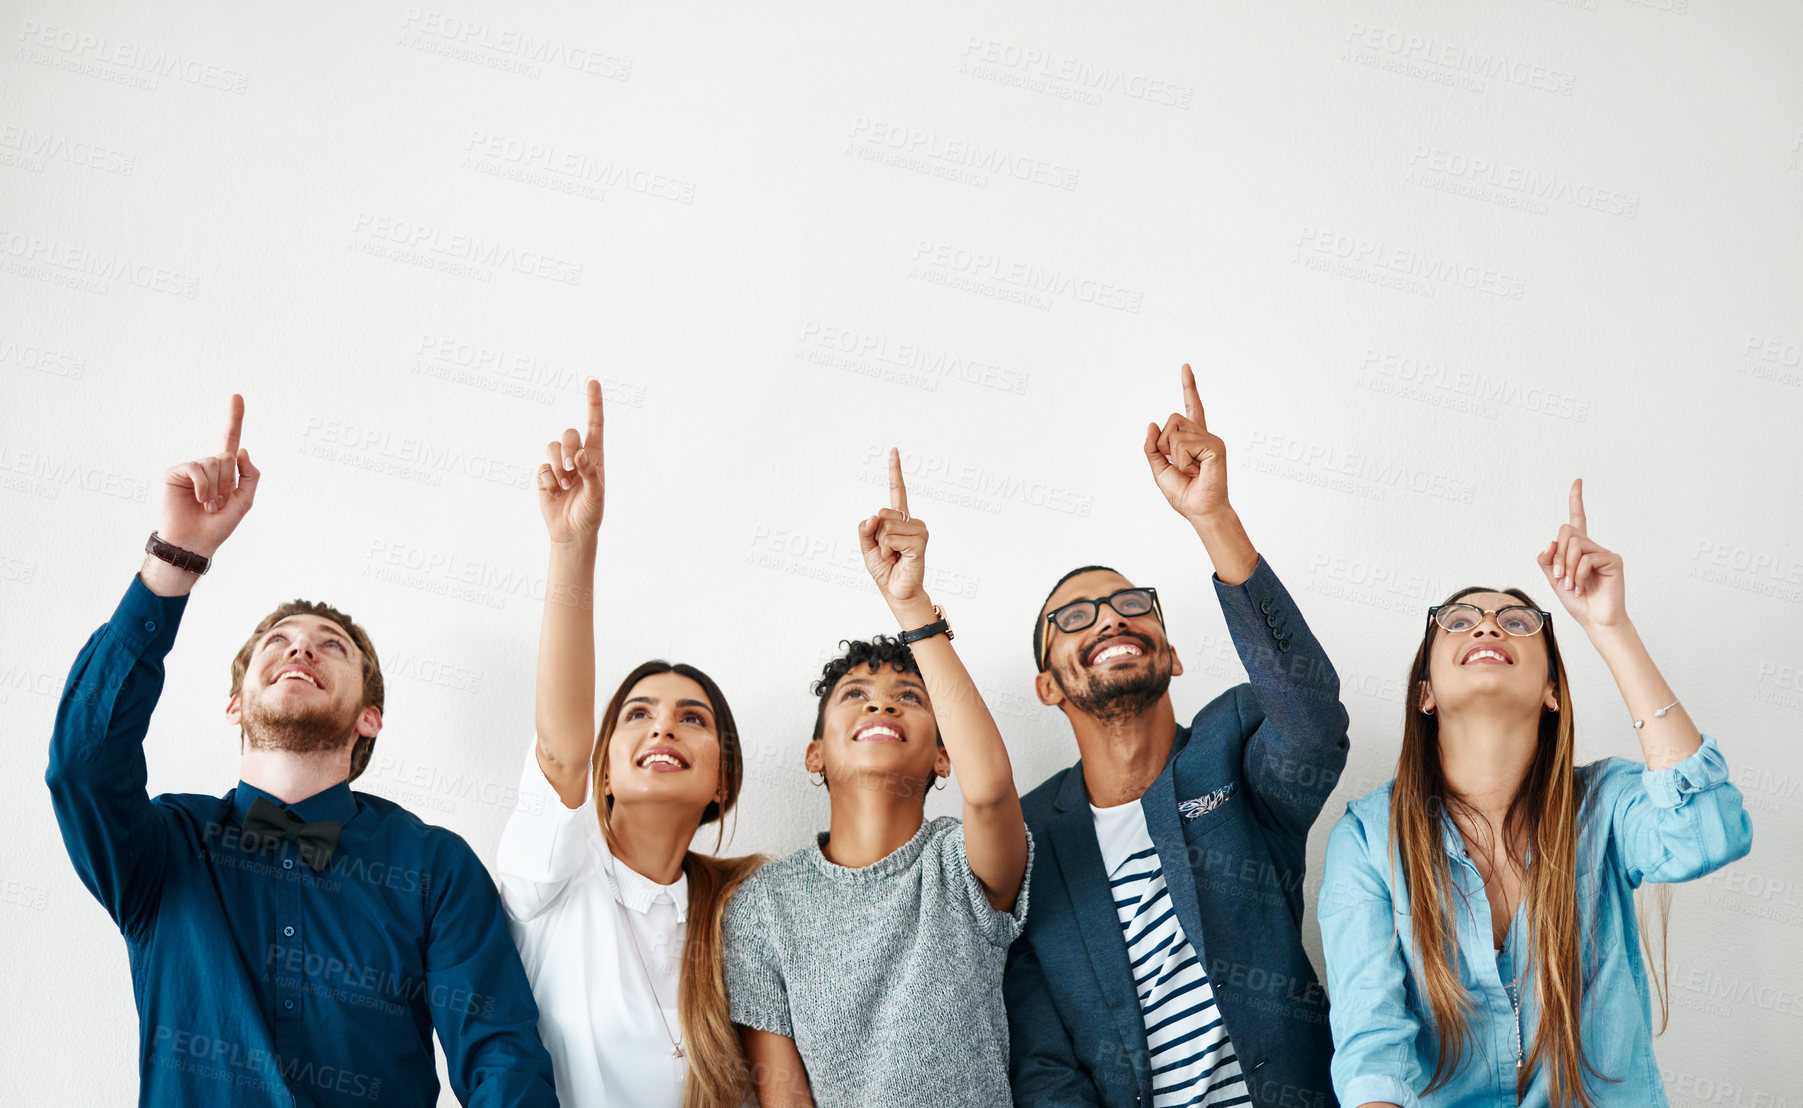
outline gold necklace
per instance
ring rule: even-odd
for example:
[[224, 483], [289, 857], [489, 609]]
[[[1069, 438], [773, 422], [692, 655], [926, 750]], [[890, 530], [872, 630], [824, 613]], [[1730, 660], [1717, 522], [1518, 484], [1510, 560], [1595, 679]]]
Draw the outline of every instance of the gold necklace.
[[673, 1048], [672, 1059], [683, 1059], [685, 1055], [679, 1036], [672, 1033], [646, 962], [638, 945], [630, 917], [626, 915], [627, 910], [620, 896], [620, 889], [611, 849], [607, 853], [607, 871], [613, 890], [613, 896], [620, 915], [622, 924], [646, 982], [665, 1033]]

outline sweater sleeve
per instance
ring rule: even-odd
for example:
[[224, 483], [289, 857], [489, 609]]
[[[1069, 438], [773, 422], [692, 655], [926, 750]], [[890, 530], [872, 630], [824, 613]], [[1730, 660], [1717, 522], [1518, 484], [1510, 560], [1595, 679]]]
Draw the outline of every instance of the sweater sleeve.
[[953, 825], [951, 829], [940, 835], [936, 844], [942, 869], [952, 886], [961, 889], [963, 904], [979, 935], [992, 945], [1007, 948], [1022, 934], [1027, 915], [1034, 846], [1031, 830], [1027, 832], [1028, 857], [1020, 888], [1012, 912], [1000, 912], [990, 902], [983, 885], [970, 866], [962, 823], [950, 817], [940, 817]]
[[771, 940], [764, 886], [754, 874], [729, 900], [723, 920], [723, 944], [730, 1020], [735, 1024], [792, 1038], [794, 1034], [784, 977], [774, 944]]

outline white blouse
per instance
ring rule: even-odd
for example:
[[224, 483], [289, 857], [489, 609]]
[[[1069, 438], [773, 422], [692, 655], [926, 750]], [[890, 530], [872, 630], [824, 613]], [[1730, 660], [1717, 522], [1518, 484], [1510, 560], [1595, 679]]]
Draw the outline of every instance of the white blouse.
[[498, 857], [500, 887], [511, 928], [540, 1011], [539, 1033], [553, 1061], [559, 1103], [589, 1108], [680, 1108], [687, 1061], [673, 1057], [672, 1035], [679, 1037], [678, 992], [688, 906], [686, 873], [669, 886], [656, 884], [613, 858], [601, 833], [592, 794], [576, 809], [567, 809], [537, 763], [536, 738], [527, 751], [516, 808], [502, 834]]

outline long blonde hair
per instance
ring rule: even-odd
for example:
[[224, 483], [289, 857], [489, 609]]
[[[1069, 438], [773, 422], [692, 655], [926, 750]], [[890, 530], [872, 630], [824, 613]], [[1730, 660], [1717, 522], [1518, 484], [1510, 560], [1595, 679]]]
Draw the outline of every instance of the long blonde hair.
[[[737, 1108], [751, 1091], [750, 1074], [729, 1015], [722, 952], [722, 926], [725, 906], [738, 885], [766, 859], [759, 855], [723, 859], [691, 850], [685, 854], [681, 867], [688, 880], [688, 924], [679, 979], [678, 1015], [687, 1066], [683, 1098], [684, 1108]], [[607, 705], [592, 759], [592, 781], [599, 823], [611, 850], [617, 847], [611, 822], [612, 798], [604, 793], [607, 753], [622, 708], [632, 689], [645, 677], [671, 672], [692, 679], [705, 691], [713, 711], [720, 751], [718, 793], [722, 800], [708, 804], [701, 823], [717, 823], [716, 851], [724, 840], [724, 816], [733, 809], [741, 787], [743, 762], [739, 738], [730, 708], [715, 682], [700, 670], [690, 665], [653, 660], [636, 667], [620, 684]]]
[[[1574, 766], [1575, 724], [1567, 676], [1550, 620], [1543, 626], [1550, 681], [1559, 707], [1542, 712], [1534, 758], [1505, 815], [1502, 833], [1506, 860], [1525, 881], [1528, 957], [1519, 974], [1532, 980], [1540, 1019], [1517, 1079], [1518, 1097], [1538, 1067], [1545, 1068], [1550, 1103], [1559, 1108], [1593, 1108], [1583, 1073], [1601, 1077], [1586, 1057], [1581, 1036], [1582, 979], [1576, 857], [1579, 824], [1585, 801]], [[1458, 944], [1452, 879], [1442, 836], [1441, 812], [1461, 817], [1481, 837], [1488, 824], [1448, 786], [1441, 766], [1437, 716], [1421, 710], [1418, 701], [1437, 627], [1431, 618], [1411, 669], [1401, 752], [1390, 803], [1390, 845], [1400, 860], [1410, 899], [1411, 930], [1421, 960], [1420, 985], [1431, 1010], [1438, 1057], [1426, 1093], [1450, 1082], [1470, 1045], [1472, 1001], [1457, 972]], [[1661, 970], [1654, 975], [1663, 1029], [1670, 1015], [1661, 940]], [[1452, 594], [1446, 604], [1477, 592], [1503, 592], [1538, 610], [1539, 606], [1523, 591], [1469, 587]], [[1662, 936], [1670, 899], [1663, 888], [1659, 900]], [[1525, 840], [1531, 852], [1532, 864], [1514, 845]], [[1643, 927], [1639, 929], [1650, 963], [1651, 949]]]

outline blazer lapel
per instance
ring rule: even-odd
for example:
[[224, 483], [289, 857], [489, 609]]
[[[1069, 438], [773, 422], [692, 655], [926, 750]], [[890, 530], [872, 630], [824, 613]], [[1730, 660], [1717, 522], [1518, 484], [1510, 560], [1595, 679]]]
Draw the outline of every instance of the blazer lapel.
[[1148, 1054], [1143, 1021], [1125, 943], [1096, 835], [1079, 764], [1066, 772], [1066, 778], [1053, 805], [1056, 810], [1049, 828], [1057, 866], [1078, 923], [1083, 943], [1122, 1042], [1135, 1053], [1135, 1074], [1145, 1074]]
[[1181, 735], [1162, 771], [1142, 796], [1141, 801], [1149, 831], [1156, 847], [1168, 892], [1182, 928], [1203, 965], [1207, 964], [1198, 898], [1187, 842], [1182, 827], [1174, 781], [1177, 758], [1186, 736]]

